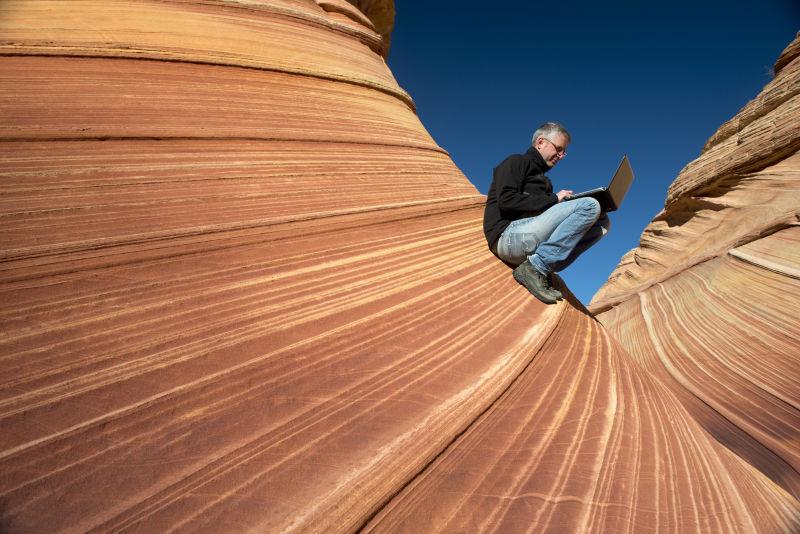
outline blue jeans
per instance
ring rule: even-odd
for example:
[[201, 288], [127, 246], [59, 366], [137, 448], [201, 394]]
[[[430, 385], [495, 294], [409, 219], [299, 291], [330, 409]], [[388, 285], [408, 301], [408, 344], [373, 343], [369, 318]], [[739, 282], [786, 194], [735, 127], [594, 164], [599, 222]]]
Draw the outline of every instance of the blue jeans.
[[561, 271], [571, 264], [577, 257], [601, 239], [610, 229], [610, 220], [606, 214], [601, 212], [600, 204], [593, 198], [582, 198], [556, 204], [537, 216], [512, 221], [502, 234], [497, 244], [497, 255], [506, 262], [517, 266], [528, 259], [535, 269], [546, 275]]

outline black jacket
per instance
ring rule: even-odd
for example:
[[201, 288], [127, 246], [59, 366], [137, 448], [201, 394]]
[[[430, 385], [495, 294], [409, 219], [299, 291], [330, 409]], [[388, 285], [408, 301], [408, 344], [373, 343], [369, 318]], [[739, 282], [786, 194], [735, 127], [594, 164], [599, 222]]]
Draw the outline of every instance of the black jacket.
[[483, 221], [484, 231], [489, 247], [492, 248], [508, 225], [514, 220], [535, 216], [541, 213], [558, 202], [550, 181], [544, 174], [549, 168], [543, 158], [535, 148], [531, 146], [525, 154], [516, 154], [508, 157], [494, 169], [493, 180], [488, 191]]

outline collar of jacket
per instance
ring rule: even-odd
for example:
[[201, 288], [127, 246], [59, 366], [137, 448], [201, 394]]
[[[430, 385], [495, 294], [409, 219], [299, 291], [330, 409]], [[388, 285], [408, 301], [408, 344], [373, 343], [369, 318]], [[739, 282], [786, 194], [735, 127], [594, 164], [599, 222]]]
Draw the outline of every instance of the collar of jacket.
[[549, 169], [545, 161], [539, 152], [535, 147], [531, 146], [525, 153], [531, 160], [533, 165], [537, 168], [537, 170], [543, 174]]

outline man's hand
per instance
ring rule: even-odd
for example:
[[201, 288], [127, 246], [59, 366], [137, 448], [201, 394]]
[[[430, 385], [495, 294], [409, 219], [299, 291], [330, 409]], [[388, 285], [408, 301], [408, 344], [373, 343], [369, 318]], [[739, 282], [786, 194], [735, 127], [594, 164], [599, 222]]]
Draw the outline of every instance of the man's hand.
[[573, 190], [562, 190], [557, 193], [556, 194], [558, 199], [558, 203], [563, 201], [565, 197], [570, 196], [573, 194]]

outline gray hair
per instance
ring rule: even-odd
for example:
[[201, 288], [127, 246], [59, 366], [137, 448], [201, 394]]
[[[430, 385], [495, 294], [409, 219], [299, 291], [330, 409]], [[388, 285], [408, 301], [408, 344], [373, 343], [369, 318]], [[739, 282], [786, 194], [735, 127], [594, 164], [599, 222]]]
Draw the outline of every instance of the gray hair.
[[555, 122], [546, 122], [540, 126], [534, 133], [531, 141], [531, 145], [534, 145], [536, 141], [539, 137], [543, 137], [551, 141], [552, 141], [551, 137], [554, 135], [561, 134], [565, 136], [569, 143], [571, 140], [571, 136], [562, 124]]

